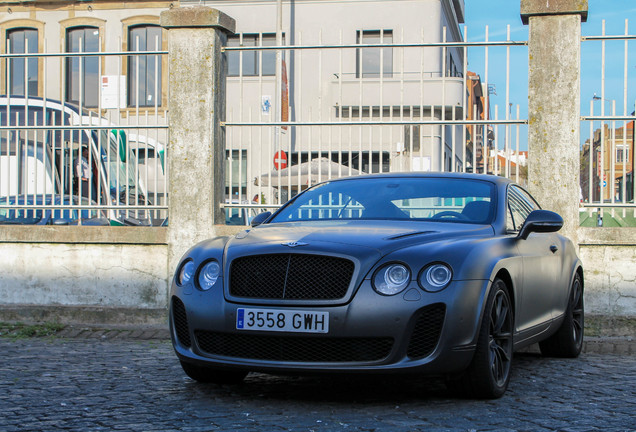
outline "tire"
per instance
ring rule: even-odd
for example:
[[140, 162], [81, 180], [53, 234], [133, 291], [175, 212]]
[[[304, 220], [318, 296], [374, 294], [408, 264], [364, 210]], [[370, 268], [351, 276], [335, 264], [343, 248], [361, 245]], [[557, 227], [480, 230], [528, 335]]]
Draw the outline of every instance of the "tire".
[[181, 361], [181, 365], [185, 373], [192, 379], [198, 382], [203, 383], [226, 384], [237, 384], [243, 381], [249, 372], [245, 371], [223, 370], [200, 366]]
[[488, 297], [478, 337], [477, 344], [472, 362], [463, 374], [448, 382], [450, 388], [457, 396], [484, 399], [492, 399], [501, 397], [505, 392], [509, 384], [513, 351], [514, 312], [505, 282], [497, 278], [493, 283]]
[[574, 358], [578, 357], [582, 349], [584, 336], [584, 311], [583, 286], [580, 275], [577, 272], [571, 287], [567, 306], [563, 323], [554, 335], [539, 343], [540, 348], [542, 355], [551, 357], [568, 358]]

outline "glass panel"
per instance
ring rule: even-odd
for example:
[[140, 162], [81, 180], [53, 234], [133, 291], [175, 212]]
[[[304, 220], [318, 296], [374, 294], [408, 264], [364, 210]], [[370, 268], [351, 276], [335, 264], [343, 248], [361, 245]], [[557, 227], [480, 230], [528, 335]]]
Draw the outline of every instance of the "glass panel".
[[[99, 62], [97, 57], [69, 57], [66, 62], [67, 66], [66, 77], [66, 99], [71, 102], [80, 105], [93, 108], [98, 106], [99, 82]], [[99, 29], [92, 27], [81, 27], [67, 30], [67, 52], [99, 52]]]
[[[10, 83], [9, 94], [16, 95], [25, 95], [25, 60], [28, 68], [26, 77], [29, 96], [37, 96], [38, 82], [37, 58], [33, 58], [25, 59], [22, 58], [18, 59], [9, 59]], [[38, 53], [38, 35], [37, 30], [31, 29], [18, 29], [7, 32], [7, 36], [10, 46], [11, 53], [25, 53], [28, 42], [28, 53]]]
[[[357, 76], [361, 74], [363, 78], [375, 78], [380, 77], [380, 72], [381, 68], [384, 77], [392, 77], [393, 73], [393, 67], [392, 48], [366, 48], [358, 50], [357, 69], [358, 67]], [[389, 45], [393, 43], [392, 34], [391, 30], [375, 30], [371, 31], [366, 31], [358, 32], [358, 44], [385, 44]]]
[[[262, 56], [262, 76], [271, 76], [275, 75], [276, 51], [229, 51], [225, 53], [227, 61], [228, 72], [228, 76], [239, 76], [240, 55], [243, 59], [243, 65], [242, 76], [257, 76], [259, 73], [259, 56]], [[258, 34], [243, 34], [243, 46], [262, 46], [276, 46], [276, 35], [273, 33], [264, 33], [260, 42]], [[228, 37], [227, 44], [228, 47], [241, 47], [239, 35]], [[283, 34], [283, 45], [285, 39]]]
[[428, 221], [479, 224], [490, 224], [494, 215], [494, 185], [488, 182], [473, 180], [430, 178], [403, 178], [369, 179], [361, 178], [325, 183], [309, 190], [281, 210], [273, 222], [333, 219], [395, 220]]
[[[274, 76], [276, 72], [275, 73], [276, 63], [276, 51], [270, 50], [272, 51], [262, 51], [262, 60], [263, 76]], [[265, 46], [276, 46], [276, 34], [263, 34], [262, 45]], [[285, 39], [283, 34], [282, 42], [283, 46], [285, 43]], [[284, 57], [284, 51], [283, 54], [283, 59]]]
[[[159, 55], [149, 55], [147, 56], [129, 56], [128, 60], [128, 106], [132, 107], [137, 106], [137, 98], [141, 107], [161, 105], [161, 61]], [[157, 26], [137, 26], [129, 30], [129, 51], [155, 51], [160, 49], [161, 43], [161, 28]], [[137, 82], [140, 86], [137, 90]]]

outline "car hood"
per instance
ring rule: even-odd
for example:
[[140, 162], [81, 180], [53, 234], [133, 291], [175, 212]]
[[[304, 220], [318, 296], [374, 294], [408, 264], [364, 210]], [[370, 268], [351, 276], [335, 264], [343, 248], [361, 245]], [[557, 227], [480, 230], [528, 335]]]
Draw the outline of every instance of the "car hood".
[[267, 224], [240, 233], [227, 243], [228, 250], [232, 255], [239, 254], [285, 252], [301, 252], [331, 253], [356, 256], [370, 254], [383, 256], [393, 251], [417, 244], [451, 240], [458, 237], [484, 237], [493, 235], [493, 228], [489, 225], [480, 225], [444, 222], [370, 221], [321, 222], [306, 222]]

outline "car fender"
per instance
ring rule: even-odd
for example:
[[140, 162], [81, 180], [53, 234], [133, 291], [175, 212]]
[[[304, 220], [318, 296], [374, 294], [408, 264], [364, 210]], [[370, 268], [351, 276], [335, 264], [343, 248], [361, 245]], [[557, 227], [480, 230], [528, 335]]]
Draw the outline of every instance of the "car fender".
[[474, 314], [474, 321], [470, 324], [474, 330], [470, 345], [475, 344], [484, 313], [486, 300], [493, 282], [498, 275], [504, 272], [513, 305], [517, 305], [515, 299], [520, 298], [522, 286], [521, 280], [523, 265], [519, 255], [514, 236], [491, 238], [478, 237], [444, 241], [408, 247], [388, 254], [374, 266], [368, 276], [380, 266], [387, 262], [394, 261], [402, 261], [407, 263], [411, 266], [414, 273], [413, 277], [416, 278], [422, 268], [433, 262], [444, 262], [451, 266], [453, 273], [453, 282], [472, 281], [479, 280], [483, 282], [480, 294], [471, 297], [477, 302], [474, 306], [478, 312]]
[[204, 240], [196, 244], [189, 249], [185, 253], [181, 258], [177, 266], [174, 270], [176, 274], [184, 261], [191, 258], [197, 268], [204, 261], [212, 258], [217, 259], [221, 264], [223, 261], [225, 247], [230, 237], [221, 236]]

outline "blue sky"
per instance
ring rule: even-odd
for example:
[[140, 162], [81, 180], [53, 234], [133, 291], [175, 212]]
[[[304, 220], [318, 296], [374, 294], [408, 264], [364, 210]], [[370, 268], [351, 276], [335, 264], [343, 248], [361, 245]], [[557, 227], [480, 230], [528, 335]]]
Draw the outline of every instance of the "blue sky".
[[[465, 0], [467, 36], [468, 41], [483, 41], [485, 37], [485, 29], [488, 25], [489, 40], [506, 40], [506, 26], [510, 25], [511, 39], [527, 41], [529, 29], [520, 22], [520, 0]], [[582, 25], [583, 36], [602, 35], [602, 19], [606, 22], [606, 34], [625, 34], [625, 19], [629, 19], [629, 35], [636, 35], [636, 0], [589, 0], [588, 21]], [[624, 41], [606, 42], [606, 70], [605, 101], [594, 101], [594, 114], [600, 114], [601, 103], [604, 103], [606, 116], [611, 112], [612, 100], [616, 101], [616, 114], [622, 116], [624, 108], [624, 57], [625, 45]], [[590, 102], [595, 94], [600, 97], [601, 93], [601, 42], [583, 42], [582, 49], [581, 108], [582, 115], [588, 115], [590, 110]], [[510, 49], [511, 64], [510, 69], [509, 100], [513, 105], [511, 117], [515, 117], [516, 105], [520, 106], [520, 118], [527, 118], [527, 49], [523, 47]], [[491, 96], [491, 117], [495, 115], [494, 105], [498, 105], [500, 119], [506, 116], [506, 48], [492, 48], [488, 49], [489, 65], [488, 82], [495, 85], [497, 94]], [[636, 95], [636, 40], [629, 41], [627, 69], [628, 85], [627, 114], [633, 112]], [[484, 66], [485, 52], [484, 48], [474, 48], [468, 53], [469, 70], [477, 72], [485, 79], [485, 70]], [[521, 150], [526, 149], [525, 138], [527, 131], [521, 128]], [[499, 142], [499, 147], [503, 148], [503, 143]]]

